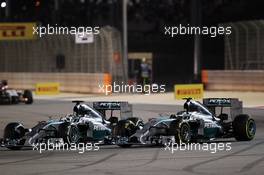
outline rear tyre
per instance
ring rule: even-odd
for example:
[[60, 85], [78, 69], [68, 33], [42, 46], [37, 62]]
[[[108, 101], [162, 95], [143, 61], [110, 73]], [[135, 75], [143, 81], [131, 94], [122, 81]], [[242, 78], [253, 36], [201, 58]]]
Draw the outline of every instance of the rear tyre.
[[25, 128], [19, 123], [10, 123], [5, 127], [4, 132], [4, 140], [7, 140], [13, 143], [9, 145], [6, 147], [11, 150], [19, 150], [23, 147], [25, 140], [21, 140], [25, 135]]
[[25, 104], [32, 104], [33, 102], [33, 96], [31, 91], [29, 90], [25, 90], [23, 95], [23, 99], [24, 98], [28, 99], [25, 101]]
[[237, 116], [236, 116], [233, 122], [234, 135], [237, 141], [249, 141], [253, 139], [255, 135], [256, 131], [256, 125], [254, 120], [247, 115], [246, 114], [242, 114]]
[[[136, 124], [132, 121], [129, 119], [125, 120], [120, 120], [117, 125], [116, 130], [116, 135], [118, 139], [121, 139], [117, 142], [119, 142], [118, 146], [123, 148], [127, 148], [132, 146], [133, 145], [129, 143], [130, 141], [129, 142], [129, 137], [133, 135], [136, 131], [138, 128]], [[125, 139], [125, 141], [121, 141], [124, 139]], [[136, 121], [136, 118], [135, 119]]]

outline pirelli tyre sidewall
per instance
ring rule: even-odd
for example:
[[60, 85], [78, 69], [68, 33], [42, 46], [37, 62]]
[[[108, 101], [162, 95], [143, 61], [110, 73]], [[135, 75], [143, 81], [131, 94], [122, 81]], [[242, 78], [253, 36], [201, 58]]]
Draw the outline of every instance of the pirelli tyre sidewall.
[[63, 138], [64, 142], [66, 142], [68, 144], [75, 143], [73, 144], [78, 144], [80, 141], [80, 133], [78, 127], [75, 125], [72, 125], [68, 126], [68, 128], [66, 138], [64, 136], [64, 140]]
[[248, 141], [253, 139], [255, 135], [256, 131], [256, 125], [255, 121], [251, 118], [249, 117], [251, 116], [244, 114], [243, 114], [236, 116], [236, 117], [233, 122], [234, 136], [238, 141]]
[[[127, 119], [128, 120], [121, 120], [118, 122], [116, 134], [117, 134], [117, 138], [126, 138], [128, 140], [131, 135], [135, 133], [136, 129], [136, 125], [131, 120]], [[120, 144], [116, 144], [120, 147], [124, 148], [128, 148], [132, 146], [131, 144], [127, 143], [124, 143]]]
[[175, 137], [175, 140], [179, 143], [190, 143], [191, 141], [191, 129], [189, 124], [187, 123], [189, 122], [183, 122], [185, 121], [179, 123], [178, 131]]

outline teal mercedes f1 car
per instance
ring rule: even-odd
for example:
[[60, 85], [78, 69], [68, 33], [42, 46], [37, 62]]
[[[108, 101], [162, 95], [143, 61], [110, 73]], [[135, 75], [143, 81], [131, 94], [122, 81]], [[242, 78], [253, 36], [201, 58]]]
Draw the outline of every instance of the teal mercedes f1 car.
[[[195, 142], [206, 142], [221, 138], [234, 138], [239, 141], [248, 141], [254, 138], [256, 131], [256, 123], [250, 116], [242, 113], [242, 102], [237, 99], [223, 98], [213, 98], [203, 99], [203, 103], [188, 98], [184, 104], [184, 110], [170, 116], [163, 116], [149, 120], [142, 128], [138, 129], [133, 133], [130, 128], [134, 128], [128, 124], [124, 125], [119, 129], [124, 131], [120, 134], [123, 138], [119, 144], [121, 146], [130, 146], [134, 144], [164, 144], [170, 142], [180, 142], [184, 143]], [[225, 113], [229, 111], [229, 114]]]
[[[88, 143], [109, 144], [115, 144], [117, 139], [121, 137], [117, 136], [119, 132], [117, 130], [118, 123], [120, 124], [124, 120], [132, 120], [135, 118], [129, 117], [132, 115], [131, 106], [128, 102], [95, 102], [90, 105], [85, 104], [81, 101], [72, 101], [76, 104], [73, 108], [73, 113], [59, 119], [51, 119], [47, 121], [42, 121], [38, 123], [38, 124], [31, 128], [25, 128], [23, 124], [18, 122], [14, 122], [7, 124], [4, 130], [4, 138], [0, 140], [1, 146], [8, 148], [12, 150], [18, 150], [24, 147], [31, 147], [35, 145], [45, 144], [50, 143], [59, 145], [70, 144]], [[122, 120], [115, 116], [118, 112], [121, 118], [127, 118]]]

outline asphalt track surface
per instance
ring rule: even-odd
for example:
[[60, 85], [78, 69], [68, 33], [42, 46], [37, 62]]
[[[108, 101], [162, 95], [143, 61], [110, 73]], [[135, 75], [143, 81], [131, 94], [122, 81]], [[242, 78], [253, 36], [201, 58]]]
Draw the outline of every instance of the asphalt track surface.
[[[164, 147], [157, 147], [135, 146], [126, 149], [115, 146], [100, 146], [99, 151], [87, 151], [81, 154], [76, 151], [44, 151], [41, 155], [38, 151], [28, 148], [18, 151], [11, 151], [4, 148], [0, 148], [0, 174], [26, 174], [30, 175], [45, 174], [102, 174], [111, 175], [115, 174], [120, 175], [126, 174], [136, 175], [147, 174], [156, 175], [178, 174], [182, 175], [189, 174], [223, 174], [227, 175], [232, 174], [263, 174], [264, 170], [264, 109], [258, 109], [248, 108], [243, 111], [249, 114], [255, 119], [257, 126], [257, 131], [255, 139], [249, 142], [237, 142], [232, 139], [225, 141], [219, 141], [225, 143], [231, 143], [231, 151], [218, 151], [214, 154], [211, 150], [206, 151], [198, 150], [175, 151], [173, 153]], [[3, 128], [8, 122], [15, 121], [20, 121], [24, 123], [26, 127], [32, 127], [37, 121], [46, 120], [52, 116], [55, 118], [71, 112], [73, 104], [63, 101], [38, 100], [32, 105], [26, 105], [22, 104], [9, 106], [5, 105], [0, 105], [0, 137], [3, 133]], [[170, 114], [175, 112], [181, 110], [181, 107], [164, 105], [141, 105], [134, 104], [134, 116], [139, 116], [145, 119], [158, 116], [161, 112]]]

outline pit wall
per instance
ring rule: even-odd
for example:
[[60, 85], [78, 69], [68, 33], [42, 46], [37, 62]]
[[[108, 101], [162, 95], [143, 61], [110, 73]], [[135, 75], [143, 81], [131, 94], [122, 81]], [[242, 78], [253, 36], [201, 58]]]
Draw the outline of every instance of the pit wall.
[[8, 80], [8, 85], [10, 88], [19, 89], [29, 89], [34, 90], [36, 85], [36, 83], [55, 82], [59, 83], [60, 85], [60, 91], [65, 92], [89, 93], [104, 93], [100, 91], [99, 84], [102, 85], [107, 85], [111, 84], [112, 80], [110, 74], [98, 73], [35, 73], [37, 72], [32, 73], [16, 72], [17, 73], [4, 72], [0, 73], [0, 80]]
[[260, 91], [264, 92], [264, 70], [203, 70], [202, 73], [202, 82], [204, 83], [206, 91], [207, 90], [216, 90], [220, 91], [224, 90], [229, 91]]

